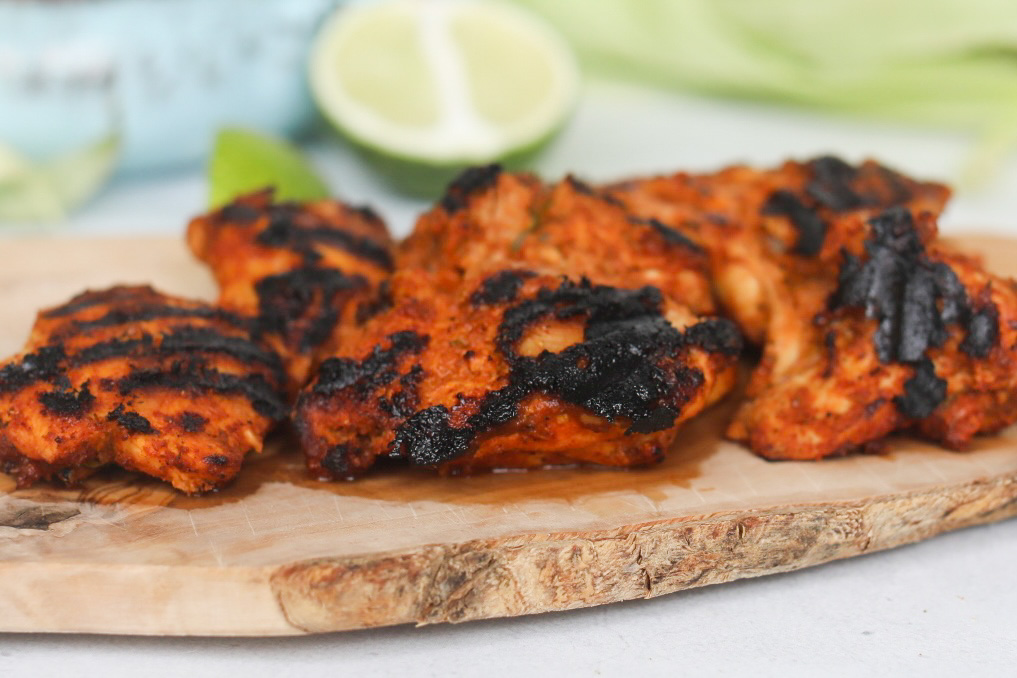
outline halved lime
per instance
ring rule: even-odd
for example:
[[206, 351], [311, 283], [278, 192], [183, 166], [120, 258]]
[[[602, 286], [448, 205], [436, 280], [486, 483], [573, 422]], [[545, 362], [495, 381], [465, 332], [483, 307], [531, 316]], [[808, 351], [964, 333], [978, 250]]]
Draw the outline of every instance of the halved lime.
[[336, 127], [375, 161], [375, 165], [401, 188], [418, 194], [436, 192], [452, 174], [467, 165], [499, 161], [518, 164], [545, 143], [566, 121], [575, 104], [579, 80], [577, 64], [565, 42], [551, 28], [523, 9], [488, 0], [386, 0], [351, 4], [339, 9], [324, 25], [311, 52], [310, 83], [318, 106]]

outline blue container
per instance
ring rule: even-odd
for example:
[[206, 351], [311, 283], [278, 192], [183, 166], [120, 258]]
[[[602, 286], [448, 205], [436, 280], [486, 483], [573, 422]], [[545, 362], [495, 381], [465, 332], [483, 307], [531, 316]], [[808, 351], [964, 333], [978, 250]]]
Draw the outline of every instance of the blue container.
[[35, 158], [51, 157], [119, 132], [122, 143], [121, 168], [132, 170], [190, 165], [205, 157], [217, 128], [227, 124], [237, 124], [291, 138], [307, 128], [316, 117], [305, 78], [308, 49], [319, 23], [340, 0], [0, 0], [0, 142]]

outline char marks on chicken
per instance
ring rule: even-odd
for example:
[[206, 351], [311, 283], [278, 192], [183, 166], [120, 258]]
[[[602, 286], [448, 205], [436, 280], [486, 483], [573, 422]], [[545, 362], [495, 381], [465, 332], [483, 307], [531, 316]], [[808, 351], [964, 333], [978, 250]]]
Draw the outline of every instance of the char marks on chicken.
[[24, 351], [0, 365], [0, 466], [23, 487], [45, 478], [72, 484], [109, 462], [162, 479], [184, 492], [195, 493], [222, 487], [237, 474], [247, 453], [260, 451], [268, 429], [287, 415], [282, 389], [285, 375], [281, 358], [251, 338], [252, 319], [205, 304], [160, 294], [149, 287], [120, 287], [83, 293], [63, 305], [40, 312]]

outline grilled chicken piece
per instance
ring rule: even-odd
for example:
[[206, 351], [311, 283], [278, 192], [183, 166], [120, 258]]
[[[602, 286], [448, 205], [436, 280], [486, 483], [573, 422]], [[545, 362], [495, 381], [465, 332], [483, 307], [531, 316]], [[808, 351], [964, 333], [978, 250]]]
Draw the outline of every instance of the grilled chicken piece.
[[[767, 356], [781, 364], [794, 365], [798, 343], [814, 315], [824, 309], [826, 299], [835, 287], [843, 249], [858, 255], [869, 232], [868, 219], [893, 206], [907, 206], [917, 214], [927, 212], [938, 216], [949, 197], [949, 189], [939, 184], [918, 182], [868, 160], [856, 167], [830, 156], [803, 163], [789, 162], [774, 170], [759, 170], [742, 166], [730, 167], [713, 174], [695, 175], [682, 173], [649, 179], [628, 181], [607, 188], [610, 195], [644, 218], [656, 219], [695, 241], [708, 252], [714, 289], [723, 308], [735, 319], [748, 339], [769, 348], [780, 347], [779, 354]], [[935, 229], [921, 234], [925, 242], [935, 236]]]
[[116, 287], [103, 291], [89, 291], [39, 314], [24, 352], [0, 365], [0, 468], [24, 487], [46, 478], [73, 484], [107, 462], [163, 479], [184, 492], [200, 492], [221, 487], [236, 475], [247, 452], [260, 452], [265, 434], [286, 413], [281, 391], [284, 374], [279, 356], [250, 340], [251, 319], [205, 304], [164, 295], [146, 287]]
[[1017, 420], [1017, 284], [986, 273], [978, 261], [921, 240], [933, 227], [929, 215], [918, 218], [931, 223], [917, 225], [910, 211], [898, 207], [870, 220], [872, 232], [860, 257], [846, 253], [836, 289], [828, 300], [828, 308], [814, 318], [813, 332], [794, 365], [762, 382], [754, 382], [755, 392], [739, 410], [727, 433], [765, 457], [781, 459], [812, 459], [849, 452], [878, 441], [895, 430], [908, 430], [953, 448], [963, 448], [975, 434], [996, 431]]
[[710, 175], [676, 175], [609, 186], [609, 193], [644, 217], [658, 219], [685, 233], [709, 252], [716, 294], [750, 339], [763, 344], [763, 355], [728, 433], [765, 457], [780, 459], [814, 459], [872, 446], [894, 430], [911, 429], [952, 447], [962, 446], [976, 433], [996, 430], [1017, 419], [1017, 379], [1014, 375], [1010, 318], [1016, 312], [1013, 283], [990, 276], [973, 260], [948, 252], [936, 244], [936, 218], [950, 194], [944, 186], [912, 180], [870, 161], [856, 167], [828, 157], [763, 172], [739, 166]]
[[420, 217], [412, 234], [399, 246], [398, 268], [418, 268], [435, 274], [437, 286], [451, 290], [461, 285], [463, 277], [521, 266], [573, 276], [587, 276], [593, 283], [633, 289], [648, 285], [657, 286], [666, 297], [691, 309], [695, 314], [712, 314], [716, 310], [710, 288], [706, 253], [690, 240], [661, 222], [638, 218], [618, 204], [573, 177], [547, 187], [532, 175], [503, 172], [495, 165], [468, 170], [451, 185], [446, 195], [434, 208]]
[[676, 427], [731, 389], [741, 338], [733, 324], [723, 319], [702, 319], [649, 286], [630, 290], [593, 284], [587, 280], [514, 268], [463, 280], [454, 291], [443, 290], [433, 274], [407, 268], [392, 279], [392, 307], [369, 320], [356, 340], [343, 345], [339, 356], [326, 360], [297, 403], [295, 421], [312, 472], [323, 479], [357, 476], [381, 457], [394, 457], [450, 474], [496, 468], [527, 468], [574, 463], [619, 466], [641, 465], [659, 460], [676, 439]]
[[627, 466], [657, 461], [675, 439], [677, 426], [731, 389], [741, 338], [730, 321], [700, 318], [714, 311], [704, 251], [663, 223], [639, 219], [573, 177], [548, 187], [531, 175], [511, 174], [490, 166], [468, 170], [455, 181], [438, 205], [420, 218], [413, 233], [399, 248], [388, 308], [380, 311], [321, 368], [298, 402], [295, 418], [311, 471], [324, 478], [355, 476], [369, 468], [378, 456], [391, 456], [451, 473], [497, 468], [525, 468], [574, 463]]
[[221, 209], [191, 220], [187, 233], [188, 243], [196, 256], [211, 266], [220, 288], [219, 304], [226, 309], [256, 316], [255, 338], [266, 343], [284, 358], [291, 393], [304, 384], [315, 362], [343, 342], [342, 335], [370, 305], [393, 270], [393, 245], [384, 223], [368, 208], [353, 208], [335, 200], [300, 204], [273, 201], [272, 191], [268, 190], [241, 197]]

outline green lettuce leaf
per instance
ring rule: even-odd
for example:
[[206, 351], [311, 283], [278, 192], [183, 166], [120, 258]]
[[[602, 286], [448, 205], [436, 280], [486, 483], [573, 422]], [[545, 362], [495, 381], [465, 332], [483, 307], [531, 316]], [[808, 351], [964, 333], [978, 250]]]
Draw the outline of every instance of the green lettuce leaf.
[[722, 95], [775, 101], [923, 124], [948, 125], [984, 132], [1017, 125], [1017, 3], [1005, 0], [824, 0], [815, 3], [798, 0], [595, 0], [516, 0], [551, 20], [568, 38], [591, 71]]

